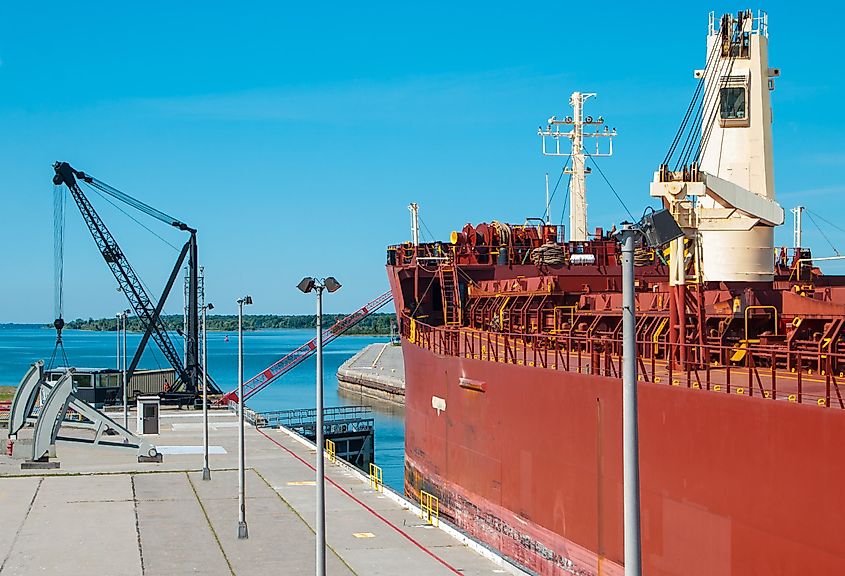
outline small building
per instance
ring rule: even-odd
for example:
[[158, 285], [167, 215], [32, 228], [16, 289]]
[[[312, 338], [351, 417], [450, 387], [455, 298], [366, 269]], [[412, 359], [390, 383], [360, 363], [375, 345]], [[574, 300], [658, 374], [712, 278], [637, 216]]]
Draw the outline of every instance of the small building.
[[[78, 398], [97, 407], [122, 404], [123, 399], [122, 386], [122, 372], [115, 369], [97, 368], [81, 368], [76, 368], [72, 377], [74, 392]], [[155, 395], [168, 390], [172, 387], [175, 380], [175, 371], [171, 369], [160, 369], [158, 370], [138, 370], [134, 372], [128, 386], [128, 400], [131, 401], [139, 395]], [[58, 367], [45, 372], [45, 377], [48, 382], [57, 382], [66, 371], [67, 367]]]

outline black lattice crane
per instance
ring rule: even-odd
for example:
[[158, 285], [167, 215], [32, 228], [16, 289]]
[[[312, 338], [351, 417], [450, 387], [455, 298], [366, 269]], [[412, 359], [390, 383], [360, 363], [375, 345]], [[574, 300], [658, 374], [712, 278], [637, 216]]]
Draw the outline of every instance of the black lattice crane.
[[[150, 338], [154, 341], [176, 373], [179, 379], [172, 389], [171, 395], [196, 395], [202, 374], [199, 359], [199, 333], [197, 239], [197, 230], [178, 220], [112, 187], [81, 171], [75, 170], [66, 162], [55, 162], [53, 183], [58, 186], [62, 184], [67, 186], [100, 252], [138, 318], [145, 331], [127, 371], [128, 384]], [[115, 239], [79, 186], [80, 181], [170, 226], [189, 233], [189, 238], [182, 248], [162, 293], [157, 302], [150, 296]], [[162, 309], [186, 257], [188, 261], [189, 277], [188, 317], [186, 338], [188, 342], [184, 363], [177, 352], [161, 316]], [[220, 389], [209, 376], [209, 392], [220, 393]]]

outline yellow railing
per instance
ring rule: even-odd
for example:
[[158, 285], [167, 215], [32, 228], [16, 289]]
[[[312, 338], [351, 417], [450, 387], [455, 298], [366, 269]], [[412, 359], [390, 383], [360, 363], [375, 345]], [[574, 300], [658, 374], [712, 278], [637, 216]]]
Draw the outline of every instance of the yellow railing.
[[328, 455], [328, 458], [331, 463], [336, 463], [336, 445], [332, 440], [326, 439], [325, 442], [325, 450]]
[[382, 468], [378, 466], [373, 463], [370, 463], [369, 468], [370, 486], [376, 491], [383, 492], [383, 473]]
[[429, 525], [438, 526], [439, 524], [439, 499], [430, 493], [420, 490], [420, 498], [421, 518], [426, 521]]

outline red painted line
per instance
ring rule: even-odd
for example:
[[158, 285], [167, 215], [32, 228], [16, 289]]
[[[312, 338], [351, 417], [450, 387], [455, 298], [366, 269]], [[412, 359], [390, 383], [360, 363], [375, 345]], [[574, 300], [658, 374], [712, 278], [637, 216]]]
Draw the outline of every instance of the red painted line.
[[[453, 573], [462, 576], [463, 573], [436, 555], [430, 550], [377, 512], [327, 476], [324, 476], [326, 480], [347, 496], [415, 545]], [[261, 428], [256, 428], [262, 435], [295, 458], [304, 464], [313, 471], [316, 471], [315, 467], [298, 455], [268, 435]]]

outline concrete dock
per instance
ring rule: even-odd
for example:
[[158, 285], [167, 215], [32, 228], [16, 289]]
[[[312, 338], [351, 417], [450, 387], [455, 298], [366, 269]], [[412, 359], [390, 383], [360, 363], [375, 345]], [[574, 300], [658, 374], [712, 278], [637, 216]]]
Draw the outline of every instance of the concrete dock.
[[367, 346], [341, 365], [337, 373], [338, 386], [342, 390], [360, 394], [364, 396], [404, 406], [405, 391], [404, 364], [401, 347], [387, 343], [375, 343]]
[[[58, 470], [21, 471], [20, 461], [0, 455], [0, 510], [3, 521], [0, 533], [0, 572], [3, 576], [37, 574], [179, 575], [184, 574], [232, 575], [263, 574], [305, 575], [315, 573], [315, 519], [314, 470], [316, 451], [302, 439], [285, 430], [247, 427], [245, 440], [248, 540], [237, 540], [237, 418], [228, 411], [212, 412], [210, 431], [212, 480], [201, 480], [202, 412], [163, 410], [160, 435], [152, 437], [165, 456], [161, 464], [138, 464], [133, 451], [60, 442], [57, 447]], [[414, 506], [392, 493], [374, 490], [361, 474], [343, 465], [326, 463], [327, 571], [333, 575], [521, 574], [518, 570], [475, 543], [422, 522]]]

